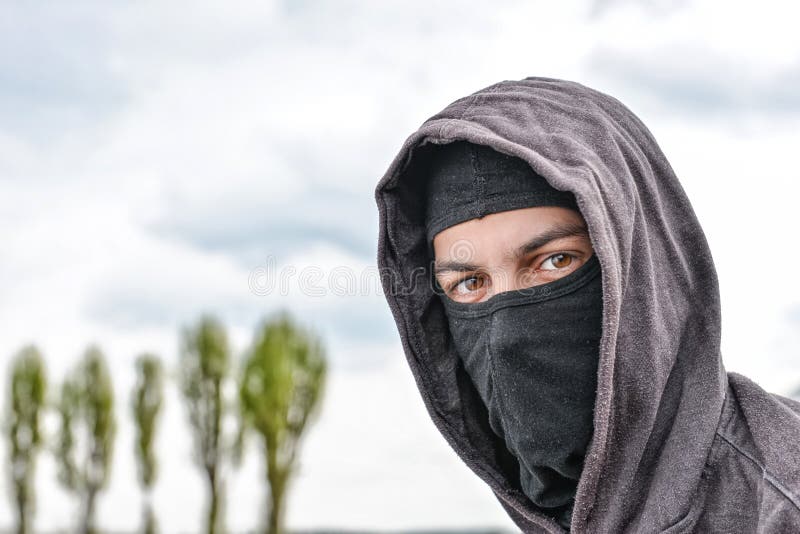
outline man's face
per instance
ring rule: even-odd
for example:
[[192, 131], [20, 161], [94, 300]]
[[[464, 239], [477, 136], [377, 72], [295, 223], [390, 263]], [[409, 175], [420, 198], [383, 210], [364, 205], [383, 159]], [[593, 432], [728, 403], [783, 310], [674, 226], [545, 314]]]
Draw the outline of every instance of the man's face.
[[498, 293], [540, 285], [559, 279], [574, 271], [589, 259], [593, 252], [585, 222], [577, 211], [561, 207], [533, 207], [490, 214], [480, 219], [472, 219], [445, 229], [434, 237], [435, 264], [434, 268], [437, 281], [446, 295], [454, 301], [470, 303], [483, 301]]

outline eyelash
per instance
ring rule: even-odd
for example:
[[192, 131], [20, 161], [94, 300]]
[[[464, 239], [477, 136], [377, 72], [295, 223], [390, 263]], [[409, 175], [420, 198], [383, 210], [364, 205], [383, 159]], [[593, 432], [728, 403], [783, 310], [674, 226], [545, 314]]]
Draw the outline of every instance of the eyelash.
[[[476, 274], [457, 280], [452, 283], [447, 290], [448, 294], [456, 290], [458, 286], [464, 282], [477, 278]], [[562, 255], [569, 256], [574, 260], [577, 258], [574, 254], [571, 254], [567, 252], [556, 252], [545, 257], [540, 264], [541, 265], [549, 259]]]

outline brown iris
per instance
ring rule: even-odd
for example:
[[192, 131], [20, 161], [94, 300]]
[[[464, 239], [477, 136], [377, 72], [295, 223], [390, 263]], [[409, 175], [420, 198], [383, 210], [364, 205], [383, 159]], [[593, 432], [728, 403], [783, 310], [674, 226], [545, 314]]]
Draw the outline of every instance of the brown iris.
[[559, 269], [564, 268], [568, 266], [572, 263], [572, 256], [565, 254], [558, 254], [553, 256], [552, 257], [552, 265]]
[[465, 290], [470, 291], [474, 291], [480, 289], [483, 285], [483, 279], [480, 277], [473, 277], [467, 279], [463, 281], [464, 286], [463, 286]]

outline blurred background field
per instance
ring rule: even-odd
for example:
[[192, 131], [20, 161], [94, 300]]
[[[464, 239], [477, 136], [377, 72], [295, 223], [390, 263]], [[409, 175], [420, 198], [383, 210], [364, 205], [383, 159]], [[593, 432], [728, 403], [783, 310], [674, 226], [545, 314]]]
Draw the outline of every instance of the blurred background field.
[[[720, 277], [723, 308], [723, 357], [727, 369], [748, 375], [773, 392], [800, 397], [800, 286], [793, 273], [800, 260], [796, 200], [800, 194], [800, 171], [794, 160], [800, 133], [800, 41], [795, 37], [800, 8], [777, 0], [717, 3], [709, 0], [455, 1], [270, 0], [257, 2], [9, 2], [0, 2], [0, 366], [9, 373], [14, 355], [33, 342], [41, 351], [53, 397], [92, 344], [102, 349], [115, 395], [115, 447], [107, 485], [96, 501], [97, 526], [104, 532], [134, 532], [140, 528], [142, 503], [134, 445], [136, 433], [129, 400], [137, 380], [135, 360], [143, 353], [157, 354], [164, 367], [163, 407], [153, 445], [160, 465], [151, 500], [162, 533], [201, 532], [206, 518], [207, 485], [195, 462], [187, 408], [180, 386], [182, 330], [211, 313], [226, 327], [232, 361], [224, 396], [237, 400], [236, 372], [262, 320], [284, 309], [318, 335], [325, 348], [327, 375], [318, 413], [305, 432], [286, 504], [286, 526], [292, 531], [397, 532], [484, 528], [511, 531], [515, 528], [486, 487], [460, 463], [430, 422], [409, 372], [375, 272], [377, 217], [372, 190], [408, 134], [449, 102], [497, 81], [535, 75], [572, 79], [611, 94], [629, 106], [650, 128], [681, 179], [708, 237]], [[51, 449], [61, 427], [57, 410], [49, 409], [42, 423], [50, 445], [40, 456], [34, 481], [37, 492], [35, 532], [73, 532], [80, 520], [80, 501], [58, 482], [59, 464]], [[224, 521], [229, 532], [252, 532], [264, 525], [266, 481], [258, 440], [250, 439], [240, 467], [226, 467]], [[4, 438], [0, 529], [14, 524], [8, 443]], [[10, 374], [0, 383], [4, 418], [8, 402]], [[237, 416], [224, 422], [226, 435], [236, 436]]]

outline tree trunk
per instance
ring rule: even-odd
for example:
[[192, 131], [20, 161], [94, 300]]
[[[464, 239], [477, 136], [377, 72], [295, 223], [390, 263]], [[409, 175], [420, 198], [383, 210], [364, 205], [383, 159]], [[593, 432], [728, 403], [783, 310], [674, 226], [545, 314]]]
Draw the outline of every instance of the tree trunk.
[[221, 503], [219, 485], [219, 480], [215, 469], [209, 468], [207, 470], [209, 486], [210, 498], [207, 521], [207, 534], [223, 534], [223, 530], [221, 527], [220, 515]]
[[20, 534], [29, 534], [30, 530], [29, 520], [30, 514], [28, 503], [27, 499], [23, 492], [25, 490], [18, 490], [17, 501], [18, 514], [17, 533]]
[[270, 487], [269, 501], [268, 506], [267, 534], [283, 534], [283, 498], [284, 496], [283, 485], [279, 483], [273, 483]]
[[276, 444], [267, 448], [265, 461], [267, 468], [267, 479], [269, 487], [269, 497], [267, 509], [267, 534], [283, 534], [284, 530], [283, 520], [284, 510], [284, 504], [288, 478], [290, 470], [289, 466], [282, 466], [278, 460], [276, 450]]
[[142, 534], [157, 534], [158, 530], [154, 511], [149, 496], [148, 497], [143, 506], [142, 515]]
[[81, 530], [82, 534], [95, 534], [94, 516], [95, 514], [97, 488], [90, 487], [87, 491], [84, 513], [82, 528]]
[[208, 520], [207, 530], [208, 534], [217, 534], [218, 510], [218, 495], [216, 487], [212, 487], [211, 490], [210, 503], [208, 513]]

